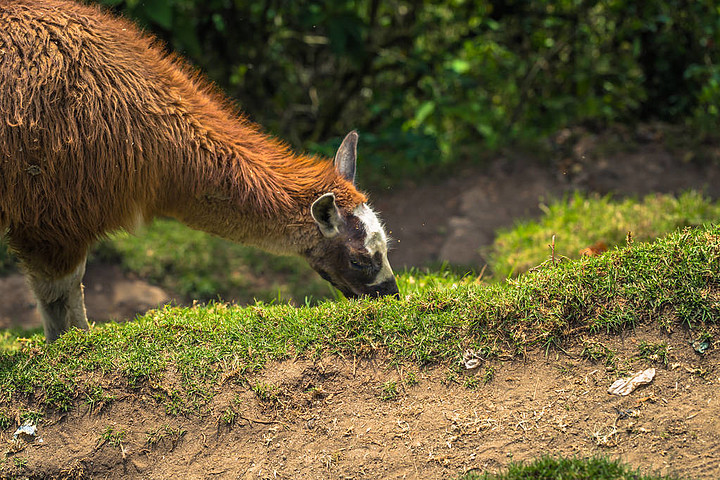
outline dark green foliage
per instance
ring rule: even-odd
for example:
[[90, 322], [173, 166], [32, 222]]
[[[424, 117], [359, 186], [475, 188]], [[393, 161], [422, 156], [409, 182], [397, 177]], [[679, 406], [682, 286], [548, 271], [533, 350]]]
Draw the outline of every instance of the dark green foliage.
[[533, 2], [492, 2], [476, 0], [429, 1], [317, 0], [302, 2], [207, 0], [98, 0], [144, 24], [206, 72], [242, 106], [249, 116], [298, 147], [311, 147], [327, 153], [333, 149], [325, 143], [356, 127], [362, 134], [363, 163], [375, 165], [359, 172], [375, 183], [429, 172], [460, 157], [483, 158], [479, 151], [512, 141], [531, 139], [568, 124], [582, 122], [593, 125], [656, 119], [673, 122], [693, 119], [710, 133], [716, 129], [720, 115], [720, 13], [712, 1], [545, 0]]
[[7, 243], [5, 242], [4, 238], [0, 236], [0, 275], [15, 271], [17, 268], [16, 260], [10, 253], [8, 249]]
[[0, 430], [4, 430], [13, 424], [13, 419], [10, 414], [8, 410], [6, 408], [2, 408], [1, 410], [0, 408]]

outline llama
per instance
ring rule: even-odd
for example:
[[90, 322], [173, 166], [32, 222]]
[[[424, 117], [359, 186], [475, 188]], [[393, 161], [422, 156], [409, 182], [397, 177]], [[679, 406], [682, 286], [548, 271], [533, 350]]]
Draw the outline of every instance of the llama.
[[398, 295], [398, 289], [387, 255], [387, 236], [380, 221], [354, 183], [358, 134], [352, 131], [345, 137], [333, 161], [294, 153], [244, 118], [209, 82], [130, 23], [94, 7], [63, 0], [0, 0], [0, 230], [23, 267], [41, 311], [46, 339], [50, 343], [71, 327], [88, 329], [82, 287], [87, 251], [93, 242], [110, 232], [122, 229], [130, 231], [158, 216], [173, 217], [195, 229], [277, 253], [303, 256], [318, 273], [348, 297]]

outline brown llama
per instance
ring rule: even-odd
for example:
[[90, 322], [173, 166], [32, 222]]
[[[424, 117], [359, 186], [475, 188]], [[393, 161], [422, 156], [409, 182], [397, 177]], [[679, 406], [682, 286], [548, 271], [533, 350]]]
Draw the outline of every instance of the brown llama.
[[42, 313], [46, 339], [50, 343], [71, 327], [88, 329], [81, 283], [88, 249], [99, 237], [118, 229], [131, 230], [157, 216], [171, 216], [194, 228], [276, 253], [302, 255], [316, 271], [348, 297], [397, 295], [398, 289], [387, 256], [387, 237], [378, 219], [354, 185], [357, 133], [348, 133], [333, 161], [295, 154], [242, 117], [218, 91], [175, 56], [164, 53], [161, 45], [128, 22], [92, 7], [65, 0], [0, 0], [0, 229], [23, 266]]

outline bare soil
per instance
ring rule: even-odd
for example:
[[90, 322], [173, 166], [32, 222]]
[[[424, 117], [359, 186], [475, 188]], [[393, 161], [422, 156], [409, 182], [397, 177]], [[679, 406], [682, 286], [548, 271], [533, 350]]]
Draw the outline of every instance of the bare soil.
[[[544, 454], [585, 456], [600, 454], [622, 459], [645, 472], [653, 471], [701, 479], [720, 479], [720, 373], [717, 341], [704, 356], [691, 349], [689, 333], [681, 327], [670, 333], [643, 326], [619, 336], [593, 336], [617, 354], [610, 366], [583, 358], [582, 339], [560, 351], [532, 351], [523, 358], [485, 362], [475, 371], [448, 364], [420, 370], [413, 366], [389, 367], [381, 355], [374, 359], [332, 358], [278, 362], [268, 366], [257, 377], [241, 383], [231, 378], [216, 386], [216, 396], [200, 414], [189, 417], [168, 415], [147, 390], [113, 392], [118, 399], [106, 406], [79, 405], [68, 414], [50, 413], [40, 422], [38, 436], [28, 443], [11, 442], [16, 425], [2, 432], [5, 463], [0, 463], [1, 478], [231, 478], [254, 479], [287, 478], [454, 478], [467, 471], [499, 470], [512, 461], [530, 460]], [[666, 147], [663, 129], [645, 127], [632, 131], [616, 131], [598, 135], [573, 131], [561, 132], [554, 140], [555, 158], [545, 166], [508, 152], [484, 168], [469, 168], [455, 176], [374, 197], [397, 243], [391, 256], [396, 267], [444, 261], [481, 268], [484, 263], [480, 247], [491, 244], [496, 228], [510, 226], [518, 217], [538, 215], [540, 198], [556, 197], [574, 189], [624, 195], [703, 188], [710, 197], [720, 198], [720, 168], [711, 162], [696, 163], [691, 154]], [[126, 319], [172, 299], [173, 295], [108, 265], [90, 265], [85, 283], [89, 317], [98, 321], [110, 318]], [[0, 327], [39, 325], [32, 299], [20, 275], [0, 279]], [[654, 381], [624, 398], [607, 394], [608, 386], [623, 372], [633, 372], [652, 366], [658, 370]], [[638, 358], [641, 341], [671, 346], [667, 361]], [[261, 399], [250, 386], [260, 383], [274, 393]], [[711, 146], [705, 152], [718, 156]]]
[[[690, 339], [681, 328], [671, 334], [643, 327], [626, 335], [594, 338], [618, 354], [613, 367], [583, 359], [581, 342], [560, 352], [531, 352], [522, 360], [492, 361], [471, 372], [444, 367], [418, 370], [414, 367], [391, 368], [380, 358], [370, 361], [350, 358], [286, 361], [271, 364], [248, 384], [262, 384], [274, 393], [262, 399], [246, 384], [230, 380], [216, 387], [216, 398], [198, 417], [171, 416], [146, 392], [117, 391], [118, 401], [93, 411], [83, 404], [67, 415], [52, 414], [40, 423], [38, 437], [30, 444], [5, 443], [8, 460], [4, 470], [7, 479], [16, 472], [34, 478], [166, 479], [171, 478], [313, 479], [370, 478], [455, 478], [467, 471], [500, 470], [512, 461], [531, 460], [543, 454], [589, 456], [599, 454], [622, 459], [642, 471], [679, 475], [685, 478], [716, 479], [720, 472], [720, 399], [717, 394], [720, 377], [718, 348], [702, 356], [687, 346]], [[623, 398], [606, 393], [618, 370], [637, 371], [654, 365], [657, 371], [654, 381]], [[638, 342], [666, 342], [671, 347], [667, 364], [638, 358]], [[488, 367], [494, 370], [494, 377], [486, 384], [483, 379]], [[397, 395], [387, 395], [388, 382], [395, 382]], [[27, 459], [22, 469], [14, 465], [15, 458]], [[105, 438], [108, 431], [116, 433], [116, 440]], [[3, 434], [10, 439], [12, 428]]]
[[[158, 306], [168, 303], [182, 304], [182, 298], [147, 282], [130, 273], [125, 272], [117, 265], [99, 263], [95, 264], [90, 263], [87, 267], [84, 279], [86, 308], [90, 321], [127, 320]], [[20, 327], [25, 328], [34, 328], [42, 325], [35, 299], [24, 276], [19, 273], [0, 278], [0, 328]]]

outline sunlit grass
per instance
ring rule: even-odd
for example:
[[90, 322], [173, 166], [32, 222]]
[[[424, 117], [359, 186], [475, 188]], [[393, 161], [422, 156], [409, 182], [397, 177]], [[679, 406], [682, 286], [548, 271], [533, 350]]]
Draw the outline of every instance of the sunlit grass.
[[625, 245], [629, 234], [633, 241], [645, 241], [652, 240], [679, 228], [720, 220], [720, 203], [712, 202], [697, 192], [688, 192], [677, 197], [670, 195], [650, 195], [640, 200], [632, 198], [616, 200], [609, 196], [588, 196], [578, 193], [559, 201], [554, 201], [543, 207], [543, 216], [539, 219], [519, 222], [513, 228], [500, 231], [489, 252], [491, 266], [496, 279], [522, 273], [548, 259], [551, 254], [550, 244], [554, 241], [554, 252], [556, 257], [579, 258], [582, 250], [592, 246], [611, 248]]

